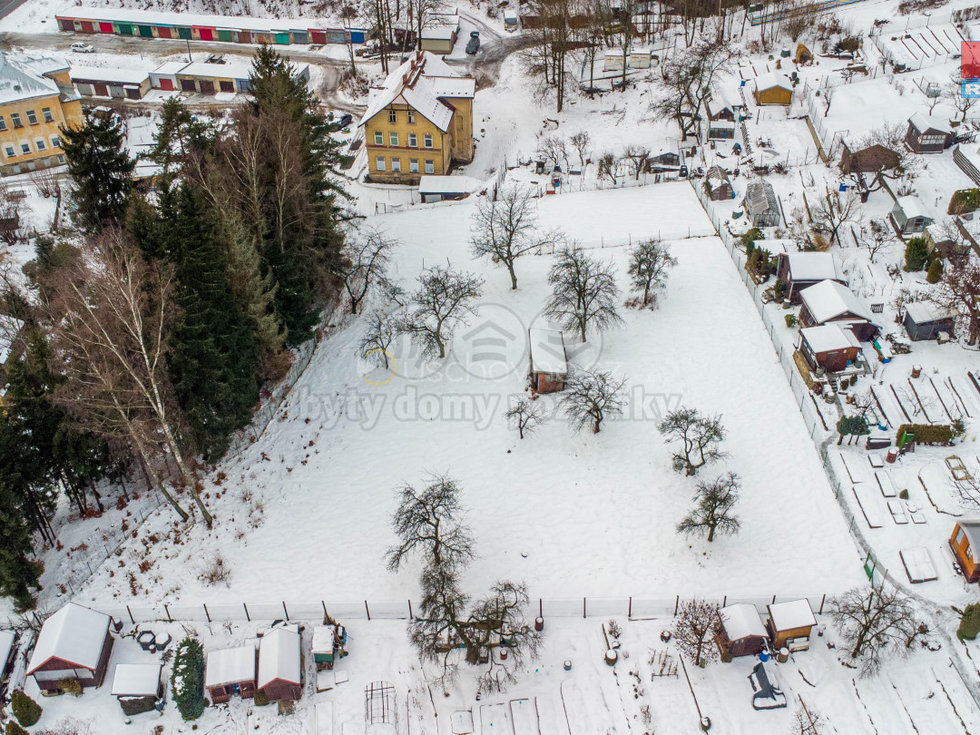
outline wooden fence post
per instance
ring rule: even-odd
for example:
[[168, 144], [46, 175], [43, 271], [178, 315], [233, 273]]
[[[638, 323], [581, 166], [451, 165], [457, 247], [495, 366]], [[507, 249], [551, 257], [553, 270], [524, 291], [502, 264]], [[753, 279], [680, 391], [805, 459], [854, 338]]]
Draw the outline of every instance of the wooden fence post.
[[365, 600], [364, 603], [365, 608], [367, 617], [367, 620], [370, 621], [371, 617], [369, 608], [367, 600]]
[[583, 618], [587, 618], [587, 598], [583, 596]]
[[127, 612], [130, 618], [131, 622], [131, 623], [135, 625], [135, 620], [128, 604], [126, 606]]
[[323, 600], [321, 600], [321, 605], [323, 610], [324, 616], [324, 622], [325, 624], [328, 617], [327, 609]]
[[173, 621], [171, 614], [170, 614], [168, 605], [164, 602], [164, 608], [167, 615], [168, 621], [168, 622], [172, 623]]
[[543, 602], [542, 598], [539, 598], [539, 617], [543, 617]]
[[678, 613], [679, 605], [679, 595], [677, 595], [675, 599], [675, 607], [673, 616], [676, 617]]
[[822, 615], [826, 598], [826, 593], [824, 593], [821, 600], [820, 607], [818, 613]]
[[632, 596], [630, 596], [628, 602], [628, 618], [632, 618]]
[[281, 602], [284, 612], [285, 618], [288, 622], [289, 618], [288, 610], [284, 601]]
[[251, 621], [250, 615], [248, 610], [247, 608], [247, 604], [243, 602], [243, 607], [246, 617], [247, 621]]
[[723, 596], [722, 608], [727, 606], [727, 594]]
[[408, 599], [408, 603], [409, 617], [410, 620], [414, 618], [412, 607], [411, 599]]
[[211, 623], [212, 621], [209, 612], [207, 608], [206, 603], [202, 603], [206, 616], [208, 622]]

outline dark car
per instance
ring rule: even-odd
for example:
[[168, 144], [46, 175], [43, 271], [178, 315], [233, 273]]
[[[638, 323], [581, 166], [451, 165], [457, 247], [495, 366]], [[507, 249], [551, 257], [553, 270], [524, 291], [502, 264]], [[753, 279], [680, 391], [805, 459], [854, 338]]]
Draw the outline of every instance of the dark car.
[[338, 123], [338, 128], [342, 129], [346, 128], [351, 125], [353, 119], [351, 114], [344, 114], [339, 118]]
[[480, 47], [480, 39], [478, 31], [472, 31], [470, 34], [470, 38], [465, 49], [466, 53], [470, 55], [475, 55], [478, 51]]

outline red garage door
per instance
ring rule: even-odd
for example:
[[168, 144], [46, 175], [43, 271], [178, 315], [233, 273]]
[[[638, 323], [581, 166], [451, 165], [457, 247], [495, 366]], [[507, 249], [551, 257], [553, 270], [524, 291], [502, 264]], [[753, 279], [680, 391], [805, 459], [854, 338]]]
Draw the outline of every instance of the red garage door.
[[172, 32], [171, 28], [163, 26], [158, 26], [157, 29], [158, 37], [163, 38], [172, 38]]
[[319, 30], [311, 30], [312, 44], [326, 44], [326, 35], [325, 31]]
[[213, 29], [209, 28], [199, 28], [199, 36], [201, 40], [206, 41], [213, 41]]
[[108, 97], [109, 95], [108, 85], [101, 83], [94, 84], [94, 88], [96, 96]]
[[83, 20], [81, 23], [81, 28], [82, 32], [93, 33], [94, 31], [94, 27], [92, 22]]
[[159, 81], [161, 90], [173, 91], [175, 88], [173, 80], [166, 78], [160, 78]]

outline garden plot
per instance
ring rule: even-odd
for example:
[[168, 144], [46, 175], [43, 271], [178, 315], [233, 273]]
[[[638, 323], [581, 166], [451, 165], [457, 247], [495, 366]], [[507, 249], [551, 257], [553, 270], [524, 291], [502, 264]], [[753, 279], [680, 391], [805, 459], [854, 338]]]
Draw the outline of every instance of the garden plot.
[[942, 24], [931, 27], [914, 29], [906, 33], [885, 32], [873, 38], [883, 57], [892, 64], [903, 64], [908, 68], [915, 69], [946, 62], [960, 53], [960, 45], [965, 40], [969, 40], [969, 36], [964, 37], [954, 24]]
[[[571, 337], [566, 342], [572, 361], [600, 366], [628, 379], [631, 410], [597, 435], [574, 434], [556, 408], [554, 395], [540, 399], [554, 418], [522, 443], [501, 416], [510, 397], [524, 393], [525, 334], [545, 303], [550, 256], [528, 256], [518, 263], [519, 289], [511, 293], [506, 272], [470, 260], [466, 242], [472, 204], [379, 217], [371, 222], [405, 241], [396, 255], [396, 275], [409, 289], [421, 267], [450, 260], [487, 278], [480, 316], [459, 332], [447, 365], [400, 360], [399, 376], [381, 387], [386, 376], [359, 363], [356, 352], [363, 326], [360, 319], [345, 320], [321, 343], [310, 365], [262, 438], [219, 468], [229, 479], [208, 489], [217, 521], [213, 532], [193, 528], [167, 555], [155, 558], [148, 578], [183, 579], [179, 593], [148, 584], [144, 604], [161, 599], [238, 603], [244, 600], [404, 600], [416, 594], [416, 569], [393, 575], [384, 570], [383, 553], [393, 540], [388, 524], [400, 483], [423, 481], [428, 472], [448, 472], [459, 480], [479, 553], [466, 582], [478, 590], [500, 575], [526, 579], [532, 597], [560, 600], [584, 596], [661, 598], [687, 592], [754, 595], [820, 594], [842, 590], [861, 580], [861, 565], [770, 341], [725, 249], [714, 237], [673, 243], [679, 262], [658, 311], [624, 312], [626, 326], [592, 338], [583, 350]], [[655, 426], [663, 411], [680, 403], [722, 416], [728, 431], [726, 460], [703, 475], [733, 470], [743, 478], [742, 533], [709, 544], [677, 535], [674, 528], [689, 508], [693, 485], [670, 469], [670, 454]], [[687, 184], [664, 184], [622, 192], [570, 194], [541, 201], [541, 220], [592, 243], [602, 232], [621, 243], [668, 223], [702, 229], [708, 226]], [[479, 372], [469, 359], [475, 334], [496, 333], [501, 371]], [[83, 597], [97, 601], [129, 593], [125, 577], [102, 568]], [[208, 587], [197, 576], [219, 550], [236, 548], [224, 558], [231, 571], [227, 586]], [[624, 247], [593, 251], [616, 266], [621, 285], [625, 283]], [[137, 539], [119, 558], [126, 567], [140, 563], [142, 545]], [[172, 520], [163, 512], [142, 533], [160, 532]], [[264, 507], [256, 528], [248, 518], [257, 501]]]

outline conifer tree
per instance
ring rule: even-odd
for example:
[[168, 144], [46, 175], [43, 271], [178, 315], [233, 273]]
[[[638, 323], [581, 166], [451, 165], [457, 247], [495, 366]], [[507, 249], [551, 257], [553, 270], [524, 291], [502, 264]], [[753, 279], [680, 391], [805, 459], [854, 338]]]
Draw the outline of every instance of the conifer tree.
[[124, 149], [125, 132], [121, 123], [114, 115], [98, 112], [87, 115], [81, 128], [61, 128], [62, 144], [69, 173], [75, 186], [73, 220], [78, 227], [88, 233], [99, 232], [104, 225], [121, 222], [124, 213], [135, 163]]

